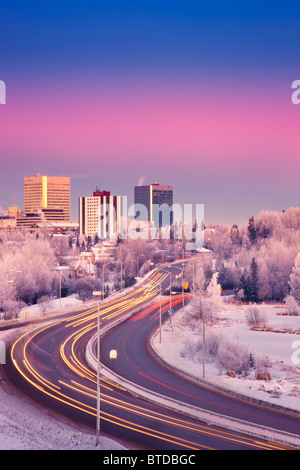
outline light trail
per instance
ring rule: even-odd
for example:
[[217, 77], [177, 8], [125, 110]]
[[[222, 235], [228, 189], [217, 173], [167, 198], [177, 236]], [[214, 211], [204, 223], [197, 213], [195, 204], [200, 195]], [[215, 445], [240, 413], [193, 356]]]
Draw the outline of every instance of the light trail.
[[[96, 417], [96, 400], [97, 396], [96, 387], [97, 380], [96, 373], [87, 367], [79, 357], [80, 344], [92, 336], [97, 327], [98, 308], [94, 307], [87, 310], [45, 326], [36, 327], [32, 331], [28, 331], [15, 341], [11, 349], [11, 358], [15, 368], [25, 381], [40, 393], [44, 394], [54, 400], [89, 415]], [[215, 429], [192, 420], [178, 418], [153, 410], [151, 406], [145, 407], [133, 404], [124, 394], [122, 399], [118, 398], [126, 389], [101, 378], [101, 403], [114, 410], [114, 414], [101, 409], [101, 421], [105, 421], [164, 442], [188, 449], [214, 449], [201, 443], [202, 436], [210, 437], [255, 448], [269, 449], [273, 448], [279, 449], [284, 448], [273, 443], [266, 443], [230, 432]], [[147, 286], [141, 286], [131, 293], [102, 305], [99, 311], [102, 324], [131, 310], [136, 309], [157, 296], [160, 289], [160, 285], [169, 275], [165, 273], [161, 273], [150, 279]], [[146, 315], [154, 314], [160, 304], [155, 302], [153, 305], [144, 309], [138, 314], [133, 316], [130, 320], [137, 321]], [[174, 435], [155, 429], [158, 424], [168, 425], [170, 429], [174, 429]], [[195, 437], [195, 441], [177, 436], [179, 429], [181, 436], [188, 432]], [[183, 300], [179, 294], [172, 299], [172, 307], [177, 305]], [[141, 418], [150, 425], [143, 425], [133, 420], [134, 415]], [[118, 410], [125, 412], [130, 419], [126, 419], [116, 415]], [[169, 298], [163, 302], [164, 312], [169, 306]], [[60, 345], [58, 349], [54, 340], [59, 335]], [[59, 369], [58, 358], [64, 366], [63, 370]], [[34, 353], [35, 349], [40, 351], [38, 357]], [[45, 364], [45, 356], [47, 360], [47, 368]]]

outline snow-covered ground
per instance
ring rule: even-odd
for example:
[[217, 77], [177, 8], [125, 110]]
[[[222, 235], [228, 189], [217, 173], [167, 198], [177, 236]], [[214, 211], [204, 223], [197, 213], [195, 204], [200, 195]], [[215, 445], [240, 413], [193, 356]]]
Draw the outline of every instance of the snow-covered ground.
[[[204, 372], [206, 381], [231, 391], [263, 401], [291, 409], [300, 412], [300, 316], [288, 316], [284, 314], [286, 310], [283, 306], [273, 305], [258, 305], [259, 310], [265, 317], [265, 331], [257, 331], [251, 330], [246, 321], [246, 314], [249, 306], [235, 304], [224, 301], [216, 322], [210, 327], [206, 326], [206, 335], [213, 332], [229, 338], [233, 341], [245, 345], [254, 356], [268, 358], [270, 380], [257, 380], [253, 371], [246, 376], [237, 375], [233, 377], [227, 375], [225, 371], [220, 371], [215, 362], [211, 361], [205, 363]], [[160, 344], [158, 334], [153, 339], [153, 345], [157, 353], [168, 363], [198, 378], [203, 379], [203, 361], [189, 359], [182, 354], [186, 343], [196, 341], [202, 334], [196, 329], [187, 326], [186, 318], [191, 307], [187, 304], [185, 311], [181, 310], [172, 317], [172, 324], [168, 321], [162, 326], [162, 340]]]
[[[230, 377], [225, 373], [221, 373], [213, 362], [206, 362], [205, 367], [205, 380], [232, 391], [291, 409], [300, 411], [300, 317], [282, 315], [286, 311], [283, 307], [271, 305], [263, 305], [258, 308], [264, 312], [266, 325], [270, 331], [252, 331], [246, 321], [247, 306], [231, 304], [224, 301], [217, 320], [212, 327], [207, 327], [207, 333], [212, 330], [248, 346], [253, 355], [267, 356], [270, 364], [270, 380], [255, 380], [254, 375]], [[96, 449], [94, 433], [42, 407], [29, 398], [24, 399], [23, 395], [9, 388], [0, 368], [0, 450], [26, 449], [84, 449], [91, 450]], [[185, 311], [179, 310], [172, 318], [172, 324], [168, 321], [162, 325], [162, 342], [159, 343], [158, 335], [154, 337], [152, 343], [158, 354], [175, 367], [185, 371], [194, 376], [203, 378], [203, 364], [199, 361], [188, 359], [182, 355], [185, 343], [199, 336], [199, 331], [188, 326], [185, 318], [189, 311], [190, 305], [185, 305]], [[75, 297], [70, 298], [55, 301], [48, 312], [43, 314], [37, 305], [26, 310], [31, 319], [41, 315], [49, 317], [55, 314], [82, 307], [84, 304]], [[99, 449], [111, 450], [125, 448], [113, 440], [101, 436]], [[0, 331], [0, 340], [7, 341], [11, 333], [7, 331]], [[286, 332], [274, 332], [281, 329]]]
[[[7, 385], [6, 377], [0, 365], [0, 450], [29, 450], [43, 449], [56, 450], [81, 449], [92, 450], [96, 449], [96, 438], [93, 432], [83, 427], [75, 426], [72, 422], [50, 412], [33, 401], [21, 394], [17, 393], [17, 390]], [[41, 318], [49, 319], [59, 314], [70, 312], [79, 309], [96, 305], [96, 299], [85, 304], [75, 294], [66, 298], [51, 300], [45, 305], [35, 305], [23, 308], [19, 315], [19, 321]], [[98, 450], [118, 450], [125, 449], [127, 444], [122, 445], [101, 434]], [[13, 334], [18, 333], [14, 328], [13, 332], [9, 330], [0, 331], [0, 341], [9, 342]], [[125, 290], [128, 293], [150, 276], [151, 272], [142, 278], [137, 279], [136, 285]], [[124, 291], [111, 294], [110, 299], [120, 297]], [[0, 344], [0, 358], [3, 352]], [[0, 325], [6, 322], [0, 320]]]

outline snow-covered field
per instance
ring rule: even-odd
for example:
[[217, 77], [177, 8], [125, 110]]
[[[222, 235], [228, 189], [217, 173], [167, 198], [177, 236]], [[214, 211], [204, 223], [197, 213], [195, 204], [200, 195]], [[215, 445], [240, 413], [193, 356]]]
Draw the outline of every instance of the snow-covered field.
[[[295, 410], [300, 411], [300, 351], [300, 320], [300, 316], [290, 316], [282, 315], [285, 311], [283, 307], [268, 305], [258, 306], [264, 312], [266, 325], [270, 331], [252, 331], [246, 321], [247, 306], [231, 304], [224, 301], [217, 320], [212, 327], [207, 327], [207, 333], [212, 330], [248, 346], [252, 354], [267, 356], [270, 364], [270, 380], [255, 380], [254, 375], [230, 377], [225, 373], [221, 373], [213, 362], [206, 362], [205, 367], [205, 380], [235, 392]], [[0, 450], [26, 449], [52, 449], [56, 450], [71, 449], [96, 449], [94, 433], [44, 408], [27, 397], [24, 404], [24, 398], [17, 390], [13, 391], [7, 385], [5, 377], [0, 370]], [[199, 336], [197, 329], [189, 329], [184, 318], [189, 312], [190, 305], [185, 305], [185, 311], [181, 310], [174, 315], [171, 324], [168, 320], [162, 327], [162, 342], [159, 344], [158, 335], [153, 339], [153, 345], [158, 353], [170, 364], [199, 378], [203, 378], [203, 365], [201, 361], [187, 359], [182, 354], [185, 343]], [[61, 310], [59, 300], [50, 307], [58, 313], [83, 305], [74, 297], [62, 299]], [[99, 449], [111, 450], [124, 448], [118, 443], [101, 435]], [[31, 319], [42, 314], [38, 306], [27, 309]], [[6, 341], [11, 333], [7, 331], [0, 332], [0, 339]], [[294, 331], [294, 333], [272, 331], [273, 330]], [[47, 316], [53, 315], [48, 311]]]
[[[268, 331], [252, 331], [246, 322], [246, 314], [249, 306], [232, 304], [224, 301], [216, 322], [210, 327], [206, 326], [206, 336], [212, 331], [248, 347], [249, 352], [255, 356], [268, 358], [270, 380], [257, 380], [253, 371], [246, 376], [238, 375], [234, 377], [227, 375], [225, 370], [221, 372], [214, 361], [206, 362], [204, 368], [205, 380], [218, 386], [253, 398], [295, 410], [300, 412], [300, 316], [290, 316], [284, 315], [286, 309], [282, 306], [274, 305], [258, 305], [259, 310], [265, 317], [265, 326]], [[191, 307], [187, 304], [185, 311], [181, 310], [172, 317], [172, 324], [168, 321], [162, 326], [162, 340], [160, 344], [158, 334], [153, 340], [153, 345], [157, 353], [172, 365], [198, 378], [203, 379], [203, 360], [192, 360], [183, 356], [182, 352], [186, 343], [198, 339], [202, 334], [196, 328], [192, 329], [186, 326], [185, 318]]]

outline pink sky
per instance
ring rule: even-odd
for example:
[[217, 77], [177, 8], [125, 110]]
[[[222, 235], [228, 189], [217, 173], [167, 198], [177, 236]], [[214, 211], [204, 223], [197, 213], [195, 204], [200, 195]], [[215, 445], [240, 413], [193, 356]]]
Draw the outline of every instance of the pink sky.
[[[266, 181], [271, 171], [272, 178], [281, 175], [283, 166], [293, 175], [299, 168], [299, 135], [300, 107], [292, 105], [288, 88], [285, 95], [269, 88], [256, 90], [245, 87], [227, 89], [226, 95], [221, 88], [211, 87], [201, 91], [194, 86], [169, 87], [165, 85], [160, 87], [123, 87], [111, 85], [86, 89], [82, 88], [82, 94], [77, 89], [65, 86], [59, 89], [38, 89], [29, 94], [17, 93], [7, 99], [7, 106], [1, 108], [1, 131], [0, 154], [14, 155], [14, 165], [18, 164], [18, 159], [27, 160], [32, 166], [32, 174], [39, 171], [39, 166], [55, 168], [68, 174], [82, 169], [83, 175], [87, 167], [92, 168], [95, 173], [127, 170], [126, 178], [137, 166], [139, 175], [147, 176], [156, 167], [159, 180], [161, 171], [165, 175], [168, 169], [176, 168], [178, 176], [194, 177], [197, 172], [206, 172], [208, 179], [216, 175], [232, 173], [237, 179], [258, 173], [265, 174]], [[167, 181], [165, 177], [163, 183], [176, 185], [176, 181]]]
[[64, 89], [59, 92], [48, 95], [15, 96], [2, 114], [0, 149], [9, 148], [23, 154], [50, 155], [59, 160], [62, 154], [71, 161], [83, 155], [91, 162], [100, 155], [120, 158], [132, 156], [133, 160], [140, 155], [149, 155], [160, 160], [162, 155], [169, 156], [179, 161], [185, 158], [194, 163], [205, 156], [204, 164], [228, 165], [251, 155], [254, 160], [264, 158], [263, 165], [268, 165], [277, 158], [288, 157], [291, 164], [295, 164], [299, 153], [299, 129], [295, 122], [300, 113], [300, 109], [290, 103], [288, 92], [285, 100], [279, 99], [271, 92], [250, 97], [242, 89], [223, 96], [221, 92], [198, 93], [191, 90], [184, 90], [180, 96], [167, 90], [143, 90], [124, 92], [118, 89], [99, 91], [90, 90], [78, 97], [78, 91]]

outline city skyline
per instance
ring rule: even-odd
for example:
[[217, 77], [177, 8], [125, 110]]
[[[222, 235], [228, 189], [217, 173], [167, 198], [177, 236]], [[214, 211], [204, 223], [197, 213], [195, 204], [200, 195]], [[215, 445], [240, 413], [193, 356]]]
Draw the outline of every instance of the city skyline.
[[0, 153], [1, 157], [0, 206], [5, 210], [14, 203], [23, 207], [23, 176], [37, 173], [71, 177], [71, 219], [77, 219], [78, 196], [89, 193], [94, 184], [110, 188], [114, 194], [126, 195], [133, 200], [133, 188], [141, 180], [148, 184], [158, 181], [174, 185], [174, 202], [204, 204], [205, 222], [231, 225], [247, 223], [249, 217], [258, 215], [261, 210], [277, 211], [299, 206], [299, 138], [300, 106], [292, 103], [292, 83], [300, 77], [297, 63], [300, 25], [300, 6], [296, 3], [251, 2], [251, 6], [218, 2], [213, 7], [196, 2], [151, 2], [151, 7], [137, 2], [106, 4], [102, 2], [45, 2], [41, 5], [17, 1], [7, 9], [1, 8], [1, 28], [0, 79], [6, 84], [6, 104], [0, 104]]

